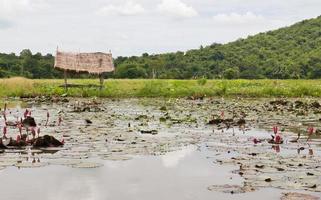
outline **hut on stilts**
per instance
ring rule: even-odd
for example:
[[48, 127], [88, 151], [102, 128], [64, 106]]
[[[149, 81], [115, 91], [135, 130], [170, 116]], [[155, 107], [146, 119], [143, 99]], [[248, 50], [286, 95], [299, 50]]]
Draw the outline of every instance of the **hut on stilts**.
[[100, 84], [100, 88], [104, 87], [103, 86], [104, 80], [103, 74], [107, 72], [111, 72], [115, 70], [113, 62], [112, 53], [103, 53], [99, 52], [93, 53], [77, 53], [65, 52], [61, 52], [57, 48], [54, 67], [60, 69], [64, 71], [64, 86], [66, 90], [68, 86], [67, 81], [67, 73], [70, 72], [78, 73], [81, 72], [86, 72], [92, 74], [96, 74], [99, 76]]

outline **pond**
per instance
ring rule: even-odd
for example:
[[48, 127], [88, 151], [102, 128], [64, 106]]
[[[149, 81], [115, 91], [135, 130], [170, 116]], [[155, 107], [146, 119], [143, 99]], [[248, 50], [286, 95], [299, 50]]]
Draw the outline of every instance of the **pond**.
[[[41, 135], [48, 134], [65, 141], [64, 147], [55, 148], [35, 148], [29, 147], [4, 149], [0, 156], [0, 184], [2, 198], [7, 199], [144, 199], [255, 199], [280, 199], [283, 194], [293, 192], [320, 197], [321, 185], [321, 149], [319, 136], [316, 131], [315, 136], [307, 141], [307, 137], [304, 133], [296, 144], [291, 142], [297, 135], [296, 131], [304, 132], [308, 126], [314, 126], [318, 131], [318, 121], [321, 116], [314, 107], [298, 108], [293, 111], [282, 104], [276, 107], [267, 99], [254, 100], [248, 99], [208, 99], [202, 100], [168, 99], [76, 99], [59, 98], [51, 101], [39, 98], [23, 100], [18, 102], [5, 100], [11, 103], [7, 113], [9, 121], [20, 117], [26, 108], [30, 110], [41, 130]], [[213, 118], [222, 117], [226, 118], [234, 116], [236, 121], [243, 116], [247, 124], [241, 126], [222, 124], [208, 125]], [[284, 143], [279, 145], [268, 143], [275, 125], [281, 130]], [[17, 127], [9, 127], [8, 136], [15, 138], [18, 133]], [[307, 115], [296, 115], [303, 110], [307, 111]], [[58, 125], [59, 117], [64, 120]], [[313, 100], [303, 100], [309, 104]], [[50, 116], [47, 124], [47, 112]], [[261, 142], [254, 143], [254, 138]]]

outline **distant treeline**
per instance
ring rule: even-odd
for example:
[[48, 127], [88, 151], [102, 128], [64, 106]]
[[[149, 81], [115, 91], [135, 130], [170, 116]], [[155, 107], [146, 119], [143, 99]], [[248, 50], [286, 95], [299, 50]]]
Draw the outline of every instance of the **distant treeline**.
[[[223, 78], [230, 79], [242, 78], [245, 79], [258, 79], [269, 78], [278, 79], [321, 78], [321, 16], [317, 18], [303, 21], [288, 27], [251, 36], [246, 39], [241, 39], [224, 45], [215, 43], [209, 46], [203, 47], [185, 52], [181, 52], [153, 55], [145, 53], [141, 56], [123, 57], [119, 57], [115, 59], [116, 72], [105, 75], [114, 78], [150, 78], [173, 79]], [[23, 76], [30, 78], [62, 78], [63, 73], [53, 68], [54, 58], [51, 54], [43, 55], [39, 53], [34, 54], [29, 50], [23, 50], [19, 56], [12, 54], [0, 54], [0, 77]], [[91, 77], [85, 73], [80, 75], [73, 75], [73, 77]]]

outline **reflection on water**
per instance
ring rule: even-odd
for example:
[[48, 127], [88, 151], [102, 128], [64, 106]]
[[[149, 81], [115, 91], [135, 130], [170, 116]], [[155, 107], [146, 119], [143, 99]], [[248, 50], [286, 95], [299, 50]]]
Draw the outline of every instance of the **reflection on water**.
[[280, 153], [280, 145], [272, 145], [272, 149], [274, 149], [276, 153]]
[[27, 103], [23, 101], [16, 100], [12, 101], [14, 100], [6, 101], [0, 100], [0, 107], [1, 109], [4, 108], [4, 107], [6, 103], [7, 108], [12, 109], [18, 109], [25, 108], [27, 107]]
[[[195, 146], [190, 146], [178, 151], [170, 153], [163, 156], [159, 156], [137, 157], [132, 160], [126, 161], [99, 161], [104, 163], [104, 167], [92, 169], [76, 169], [68, 167], [55, 166], [33, 169], [28, 169], [6, 168], [0, 172], [0, 178], [1, 196], [5, 199], [19, 199], [21, 198], [34, 200], [41, 199], [128, 199], [212, 199], [215, 194], [206, 189], [209, 185], [221, 183], [237, 184], [241, 183], [241, 177], [230, 173], [235, 167], [222, 167], [214, 165], [206, 157], [204, 153], [197, 151]], [[221, 194], [223, 198], [231, 195]], [[15, 193], [15, 189], [19, 189], [19, 192]]]
[[[50, 166], [42, 168], [32, 169], [24, 168], [19, 170], [12, 167], [0, 171], [0, 175], [1, 199], [19, 200], [17, 199], [48, 200], [64, 199], [77, 200], [133, 199], [135, 200], [150, 199], [162, 200], [160, 199], [203, 199], [257, 199], [258, 195], [262, 199], [278, 199], [282, 190], [270, 189], [264, 189], [254, 192], [234, 195], [210, 191], [207, 190], [208, 186], [218, 184], [242, 184], [242, 178], [236, 174], [230, 173], [237, 168], [234, 166], [222, 166], [214, 164], [211, 159], [207, 159], [208, 153], [205, 148], [198, 148], [195, 146], [188, 146], [178, 151], [172, 152], [162, 156], [157, 156], [135, 157], [134, 159], [126, 161], [98, 161], [104, 163], [103, 167], [91, 169], [76, 169], [68, 167], [58, 166]], [[35, 157], [34, 161], [39, 162]]]
[[191, 154], [196, 150], [196, 146], [195, 146], [189, 145], [191, 146], [185, 147], [181, 150], [167, 153], [167, 154], [161, 156], [162, 162], [165, 167], [175, 167], [179, 164], [180, 160], [184, 159], [187, 156]]

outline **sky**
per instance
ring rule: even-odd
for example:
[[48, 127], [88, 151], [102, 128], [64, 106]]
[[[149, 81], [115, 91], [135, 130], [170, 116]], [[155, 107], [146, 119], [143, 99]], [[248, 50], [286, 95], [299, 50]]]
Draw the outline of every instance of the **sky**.
[[315, 0], [190, 0], [80, 0], [0, 0], [0, 52], [9, 53], [13, 52], [18, 54], [24, 49], [30, 49], [33, 53], [40, 52], [44, 54], [49, 53], [54, 53], [58, 47], [60, 51], [83, 52], [112, 52], [114, 56], [125, 56], [140, 55], [144, 53], [154, 54], [168, 52], [184, 51], [215, 43], [226, 43], [258, 33], [283, 27], [305, 19], [313, 18], [321, 15], [321, 0]]

